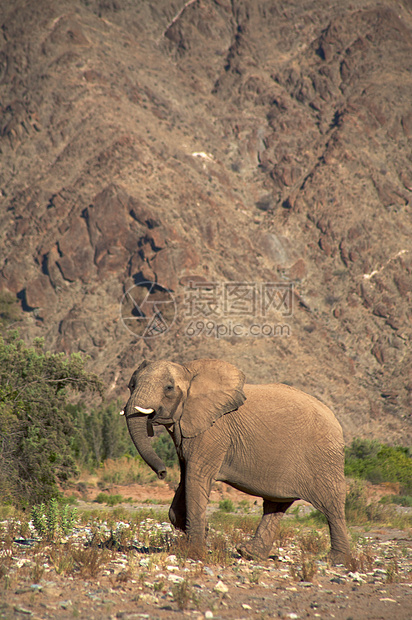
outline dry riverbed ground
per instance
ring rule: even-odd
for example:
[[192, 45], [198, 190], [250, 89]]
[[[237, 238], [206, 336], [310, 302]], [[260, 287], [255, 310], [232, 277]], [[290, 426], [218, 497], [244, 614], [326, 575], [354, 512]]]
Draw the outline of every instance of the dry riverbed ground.
[[[40, 541], [30, 526], [22, 527], [10, 516], [1, 520], [0, 595], [0, 618], [124, 619], [215, 618], [239, 619], [244, 618], [333, 618], [337, 620], [380, 619], [410, 620], [412, 616], [412, 536], [405, 509], [401, 520], [384, 521], [348, 527], [353, 541], [354, 559], [349, 566], [330, 567], [325, 558], [328, 546], [327, 527], [318, 520], [309, 518], [310, 507], [302, 503], [285, 517], [270, 558], [264, 562], [246, 562], [236, 553], [236, 545], [253, 531], [260, 511], [260, 501], [226, 489], [223, 484], [213, 492], [209, 513], [209, 554], [202, 563], [185, 557], [184, 539], [167, 522], [167, 507], [173, 493], [164, 486], [130, 485], [109, 489], [132, 500], [120, 507], [110, 508], [79, 500], [77, 525], [71, 535], [51, 542]], [[229, 499], [236, 512], [226, 513], [218, 508], [221, 501]]]

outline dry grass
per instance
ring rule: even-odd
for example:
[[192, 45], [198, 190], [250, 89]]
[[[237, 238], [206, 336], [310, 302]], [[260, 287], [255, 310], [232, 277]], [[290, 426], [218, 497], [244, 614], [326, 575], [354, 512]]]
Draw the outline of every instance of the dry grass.
[[321, 530], [312, 530], [308, 531], [302, 531], [298, 534], [297, 539], [298, 544], [302, 552], [308, 554], [318, 556], [322, 554], [325, 554], [329, 546], [329, 541], [325, 531]]
[[373, 569], [375, 565], [375, 556], [369, 546], [365, 546], [358, 550], [352, 550], [351, 557], [347, 559], [345, 563], [345, 567], [352, 572], [359, 572], [363, 573], [369, 571]]
[[181, 582], [173, 585], [172, 589], [173, 599], [177, 605], [179, 610], [182, 611], [188, 608], [190, 603], [196, 608], [198, 607], [199, 601], [196, 593], [191, 582], [189, 580], [185, 580]]
[[[157, 476], [138, 455], [134, 458], [124, 457], [117, 459], [107, 459], [98, 471], [98, 477], [102, 484], [107, 485], [113, 484], [118, 485], [126, 485], [134, 483], [145, 485], [153, 485], [159, 482]], [[166, 482], [178, 483], [180, 476], [180, 471], [177, 465], [167, 469], [167, 473]]]
[[82, 578], [87, 579], [92, 578], [96, 578], [111, 559], [111, 554], [106, 549], [102, 549], [94, 545], [83, 548], [73, 549], [71, 554], [73, 561], [73, 571], [78, 572]]
[[298, 565], [291, 565], [290, 569], [290, 573], [292, 577], [295, 581], [310, 582], [313, 580], [318, 571], [318, 568], [316, 562], [316, 557], [305, 551], [302, 548], [300, 551]]
[[279, 548], [283, 548], [287, 544], [289, 540], [293, 539], [296, 535], [296, 525], [286, 521], [281, 521], [277, 532], [276, 543]]

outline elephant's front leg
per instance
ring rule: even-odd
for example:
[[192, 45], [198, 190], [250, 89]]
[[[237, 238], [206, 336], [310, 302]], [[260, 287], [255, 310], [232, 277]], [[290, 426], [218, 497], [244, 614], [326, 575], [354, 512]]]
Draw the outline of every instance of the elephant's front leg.
[[171, 505], [169, 511], [169, 517], [170, 521], [174, 527], [184, 532], [186, 531], [186, 511], [185, 488], [185, 464], [181, 460], [180, 465], [181, 477], [179, 485], [176, 491]]
[[238, 548], [239, 553], [246, 559], [253, 560], [264, 560], [269, 556], [275, 537], [279, 522], [284, 513], [290, 506], [294, 502], [274, 502], [267, 500], [263, 500], [263, 516], [261, 521], [253, 538], [243, 545]]
[[194, 473], [188, 467], [186, 478], [185, 490], [186, 504], [186, 532], [188, 539], [190, 556], [195, 559], [203, 559], [205, 552], [206, 516], [206, 510], [209, 499], [212, 483], [212, 477], [201, 475], [198, 472]]

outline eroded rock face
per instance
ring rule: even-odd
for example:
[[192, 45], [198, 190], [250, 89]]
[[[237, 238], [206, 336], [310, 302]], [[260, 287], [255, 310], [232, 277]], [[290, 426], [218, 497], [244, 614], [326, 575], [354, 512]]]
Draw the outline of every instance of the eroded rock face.
[[[43, 334], [50, 349], [90, 353], [93, 368], [109, 378], [113, 394], [122, 391], [138, 359], [222, 357], [240, 365], [251, 381], [287, 381], [324, 399], [338, 413], [347, 437], [363, 432], [386, 438], [389, 423], [394, 437], [407, 441], [410, 434], [411, 321], [412, 259], [409, 234], [412, 187], [410, 174], [412, 13], [408, 3], [345, 1], [332, 9], [326, 0], [316, 3], [288, 2], [286, 7], [268, 0], [209, 3], [162, 0], [149, 10], [145, 3], [45, 0], [29, 4], [19, 0], [3, 7], [0, 46], [0, 148], [1, 154], [0, 287], [20, 297], [26, 318], [21, 328], [29, 338]], [[124, 293], [145, 281], [156, 284], [157, 301], [175, 298], [175, 322], [156, 341], [124, 328], [120, 306]], [[275, 315], [259, 315], [259, 297], [265, 284], [293, 285], [294, 309], [287, 318], [290, 337], [275, 337], [276, 325], [285, 323], [281, 297]], [[248, 319], [265, 328], [270, 337], [235, 337], [232, 327]], [[230, 306], [227, 283], [245, 284], [243, 301]], [[256, 296], [253, 317], [246, 314], [252, 293]], [[160, 306], [151, 305], [150, 316], [155, 318]], [[246, 313], [230, 315], [235, 306]]]

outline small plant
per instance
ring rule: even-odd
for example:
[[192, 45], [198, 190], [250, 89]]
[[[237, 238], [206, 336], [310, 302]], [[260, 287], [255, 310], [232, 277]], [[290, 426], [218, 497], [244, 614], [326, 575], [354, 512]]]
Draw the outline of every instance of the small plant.
[[317, 573], [318, 569], [316, 563], [316, 559], [305, 551], [301, 549], [300, 554], [300, 567], [291, 566], [290, 570], [292, 577], [295, 581], [311, 582]]
[[229, 512], [227, 513], [235, 512], [235, 506], [232, 500], [228, 499], [224, 499], [219, 502], [219, 510], [223, 512]]
[[31, 515], [33, 526], [41, 538], [51, 541], [55, 540], [57, 536], [61, 535], [68, 536], [72, 531], [77, 519], [77, 512], [76, 508], [67, 504], [62, 507], [58, 504], [57, 499], [53, 498], [46, 504], [43, 503], [39, 505], [33, 506]]
[[278, 547], [283, 548], [287, 541], [295, 537], [296, 531], [294, 527], [290, 524], [286, 522], [280, 522], [277, 532], [277, 539], [276, 544], [277, 542]]
[[388, 567], [386, 570], [386, 583], [392, 583], [396, 582], [398, 578], [399, 570], [398, 563], [396, 558], [393, 558], [390, 562]]
[[34, 583], [39, 583], [43, 576], [45, 571], [44, 563], [42, 558], [38, 556], [37, 555], [35, 561], [34, 565], [31, 570], [31, 579], [32, 579]]
[[[369, 546], [366, 544], [358, 551], [352, 551], [351, 555], [345, 563], [347, 569], [352, 572], [365, 572], [370, 571], [374, 568], [375, 557], [372, 552]], [[359, 540], [359, 544], [363, 541]]]
[[165, 583], [163, 580], [159, 580], [159, 581], [154, 582], [153, 586], [154, 592], [161, 592], [163, 591], [165, 587]]
[[263, 571], [257, 568], [254, 568], [250, 574], [249, 572], [248, 578], [250, 583], [253, 584], [258, 584]]
[[194, 604], [196, 608], [198, 605], [198, 600], [191, 584], [188, 580], [183, 580], [172, 587], [173, 600], [177, 605], [180, 611], [186, 610], [190, 603]]
[[250, 507], [250, 505], [248, 501], [246, 500], [240, 500], [238, 503], [239, 510], [241, 510], [244, 512], [248, 512]]
[[71, 548], [65, 545], [59, 545], [51, 547], [49, 554], [49, 558], [50, 562], [57, 574], [64, 576], [72, 573], [74, 566], [74, 561], [72, 552]]
[[217, 532], [212, 532], [209, 536], [208, 542], [209, 544], [209, 559], [213, 564], [217, 564], [221, 566], [227, 566], [233, 561], [232, 556], [228, 542], [227, 537]]
[[302, 551], [308, 553], [315, 555], [319, 555], [325, 552], [328, 546], [328, 541], [326, 537], [323, 532], [313, 530], [306, 533], [301, 533], [298, 538], [299, 545]]
[[75, 571], [80, 573], [82, 578], [96, 578], [99, 574], [109, 559], [109, 552], [105, 549], [101, 549], [94, 545], [89, 547], [78, 549], [73, 549], [72, 553], [73, 565]]

